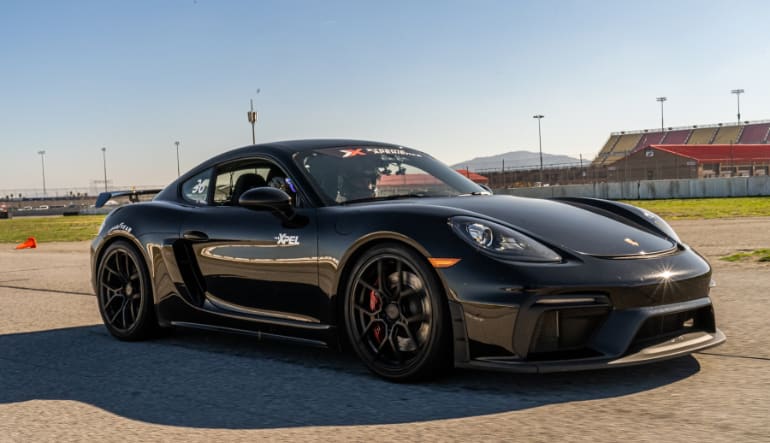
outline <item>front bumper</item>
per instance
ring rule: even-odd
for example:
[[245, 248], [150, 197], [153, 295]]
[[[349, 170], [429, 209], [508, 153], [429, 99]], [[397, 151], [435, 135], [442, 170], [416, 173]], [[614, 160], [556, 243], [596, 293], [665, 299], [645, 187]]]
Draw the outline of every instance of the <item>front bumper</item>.
[[[716, 328], [710, 298], [704, 297], [683, 302], [656, 306], [609, 310], [595, 329], [590, 331], [580, 349], [574, 348], [568, 352], [519, 352], [506, 354], [501, 352], [486, 355], [483, 351], [491, 349], [482, 347], [473, 352], [469, 346], [476, 341], [473, 336], [466, 336], [465, 341], [455, 333], [455, 344], [456, 366], [488, 369], [513, 372], [540, 373], [598, 369], [648, 363], [682, 356], [721, 344], [726, 338], [722, 331]], [[454, 304], [452, 311], [456, 327], [460, 324], [458, 315], [465, 317], [465, 324], [468, 320], [467, 311], [473, 311], [473, 307]], [[527, 348], [531, 351], [535, 348], [536, 338]]]

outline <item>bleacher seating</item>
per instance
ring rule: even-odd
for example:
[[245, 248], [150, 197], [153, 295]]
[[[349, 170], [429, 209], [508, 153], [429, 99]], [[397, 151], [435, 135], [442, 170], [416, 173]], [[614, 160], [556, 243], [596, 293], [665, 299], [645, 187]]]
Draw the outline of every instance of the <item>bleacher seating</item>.
[[602, 148], [596, 158], [604, 158], [608, 156], [615, 144], [621, 136], [615, 135], [611, 135], [610, 137]]
[[689, 136], [692, 131], [688, 129], [678, 130], [670, 131], [666, 133], [664, 139], [659, 143], [664, 144], [683, 144], [687, 141]]
[[613, 153], [609, 155], [606, 159], [604, 163], [604, 165], [609, 165], [625, 157], [627, 153], [623, 152], [618, 152], [620, 153]]
[[738, 143], [739, 138], [742, 127], [737, 125], [735, 126], [724, 126], [720, 127], [715, 138], [710, 144], [723, 144]]
[[652, 145], [701, 145], [760, 144], [770, 144], [770, 119], [762, 121], [726, 124], [712, 124], [705, 127], [692, 126], [671, 128], [667, 131], [662, 131], [653, 129], [613, 133], [604, 145], [594, 161], [594, 165], [607, 166], [633, 153]]
[[744, 127], [743, 131], [740, 137], [739, 143], [744, 144], [759, 144], [767, 142], [768, 131], [770, 131], [770, 123], [764, 123], [762, 124], [748, 125]]
[[655, 132], [643, 134], [637, 144], [634, 148], [632, 152], [635, 152], [646, 147], [650, 145], [656, 144], [660, 144], [665, 136], [665, 133], [661, 132]]
[[710, 143], [715, 133], [717, 128], [711, 127], [706, 128], [698, 128], [693, 130], [692, 134], [686, 144], [706, 144]]
[[641, 137], [641, 134], [623, 134], [617, 142], [612, 150], [603, 162], [603, 164], [609, 164], [626, 155], [637, 145]]

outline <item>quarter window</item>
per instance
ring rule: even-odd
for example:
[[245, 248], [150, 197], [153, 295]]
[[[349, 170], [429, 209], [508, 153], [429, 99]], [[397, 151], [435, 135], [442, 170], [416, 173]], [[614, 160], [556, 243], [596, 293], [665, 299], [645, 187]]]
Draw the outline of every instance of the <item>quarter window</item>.
[[209, 169], [189, 179], [182, 184], [182, 194], [184, 199], [192, 203], [204, 205], [208, 203], [209, 188], [211, 173], [211, 169]]

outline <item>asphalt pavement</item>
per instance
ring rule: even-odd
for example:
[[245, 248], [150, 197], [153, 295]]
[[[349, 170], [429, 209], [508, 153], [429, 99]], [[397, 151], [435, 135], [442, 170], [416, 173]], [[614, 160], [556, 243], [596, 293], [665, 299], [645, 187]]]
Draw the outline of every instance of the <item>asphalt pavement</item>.
[[374, 377], [350, 354], [235, 336], [179, 330], [159, 340], [126, 344], [111, 338], [101, 324], [89, 280], [88, 243], [44, 243], [34, 250], [15, 251], [12, 245], [0, 244], [0, 441], [247, 441], [260, 440], [283, 441], [329, 440], [334, 441], [639, 441], [770, 441], [770, 359], [768, 310], [770, 263], [727, 263], [717, 258], [742, 249], [770, 247], [770, 217], [734, 220], [688, 221], [673, 223], [682, 238], [704, 254], [713, 264], [718, 285], [712, 292], [719, 327], [728, 335], [728, 343], [691, 356], [640, 367], [563, 374], [517, 375], [464, 370], [427, 384], [393, 384]]

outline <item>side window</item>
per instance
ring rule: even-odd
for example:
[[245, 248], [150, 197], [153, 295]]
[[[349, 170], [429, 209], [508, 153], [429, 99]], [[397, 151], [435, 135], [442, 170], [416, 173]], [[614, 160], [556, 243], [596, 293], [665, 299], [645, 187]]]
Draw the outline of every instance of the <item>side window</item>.
[[252, 164], [241, 164], [231, 166], [219, 171], [216, 176], [215, 185], [215, 190], [213, 200], [215, 205], [237, 205], [237, 201], [241, 194], [249, 189], [257, 187], [266, 186], [266, 178], [269, 168], [263, 165], [251, 163]]
[[213, 200], [213, 205], [226, 206], [238, 206], [238, 200], [243, 193], [252, 188], [270, 186], [284, 190], [292, 199], [292, 203], [296, 205], [296, 190], [293, 183], [277, 165], [265, 160], [248, 160], [224, 166], [215, 173]]
[[204, 205], [208, 203], [209, 187], [212, 170], [209, 169], [189, 179], [182, 184], [182, 195], [185, 200], [192, 203]]

